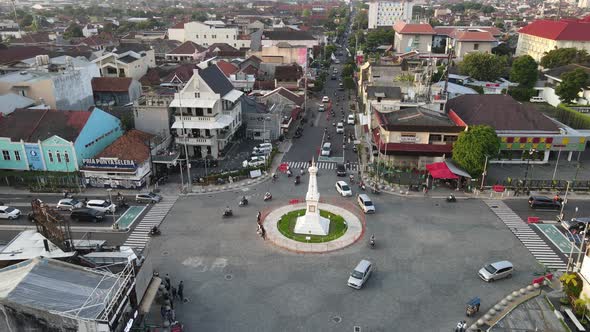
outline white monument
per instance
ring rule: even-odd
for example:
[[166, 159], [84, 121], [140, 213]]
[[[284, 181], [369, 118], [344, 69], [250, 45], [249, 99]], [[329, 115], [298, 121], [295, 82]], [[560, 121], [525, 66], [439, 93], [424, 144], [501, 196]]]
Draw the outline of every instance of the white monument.
[[313, 159], [312, 164], [308, 169], [309, 175], [309, 180], [308, 191], [306, 195], [306, 200], [307, 206], [305, 215], [298, 217], [294, 230], [294, 233], [300, 234], [319, 235], [326, 236], [329, 232], [330, 220], [320, 216], [319, 206], [318, 206], [320, 195], [317, 186], [317, 168]]

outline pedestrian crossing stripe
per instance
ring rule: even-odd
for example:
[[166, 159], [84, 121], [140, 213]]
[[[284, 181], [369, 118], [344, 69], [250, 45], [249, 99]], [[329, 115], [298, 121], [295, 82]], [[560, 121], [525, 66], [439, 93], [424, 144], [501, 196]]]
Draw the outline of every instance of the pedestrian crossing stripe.
[[175, 203], [179, 196], [167, 196], [162, 199], [165, 201], [153, 206], [137, 225], [124, 243], [124, 245], [138, 249], [143, 250], [150, 239], [149, 233], [153, 226], [159, 225], [166, 216]]
[[510, 230], [535, 258], [540, 263], [547, 267], [556, 269], [563, 270], [567, 267], [563, 260], [563, 258], [550, 247], [544, 239], [540, 236], [527, 224], [507, 206], [504, 202], [496, 200], [485, 200], [485, 202], [496, 215]]
[[[309, 166], [309, 162], [307, 161], [302, 161], [298, 162], [294, 161], [289, 161], [287, 163], [291, 169], [299, 169], [304, 168], [306, 171]], [[316, 162], [316, 166], [318, 169], [322, 169], [335, 170], [336, 168], [337, 163], [333, 162]], [[358, 171], [359, 167], [358, 168], [358, 163], [350, 163], [350, 168], [346, 170], [354, 171]]]

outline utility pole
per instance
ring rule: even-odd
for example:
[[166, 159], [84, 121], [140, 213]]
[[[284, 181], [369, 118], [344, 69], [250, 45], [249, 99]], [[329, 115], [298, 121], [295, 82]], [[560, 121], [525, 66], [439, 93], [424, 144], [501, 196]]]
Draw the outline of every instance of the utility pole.
[[187, 178], [188, 176], [187, 184], [187, 188], [189, 192], [192, 191], [192, 181], [190, 171], [190, 163], [188, 153], [187, 140], [188, 136], [186, 132], [184, 120], [184, 115], [182, 106], [181, 102], [182, 98], [182, 84], [179, 88], [178, 96], [179, 98], [179, 106], [180, 110], [181, 118], [182, 129], [184, 137], [183, 142], [184, 140], [184, 145], [185, 155], [187, 167]]

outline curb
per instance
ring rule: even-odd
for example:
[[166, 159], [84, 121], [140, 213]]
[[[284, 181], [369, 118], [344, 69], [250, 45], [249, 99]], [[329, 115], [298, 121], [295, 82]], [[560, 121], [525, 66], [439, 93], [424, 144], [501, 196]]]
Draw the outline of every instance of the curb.
[[196, 196], [214, 193], [225, 192], [249, 186], [257, 185], [261, 183], [265, 182], [270, 179], [270, 175], [263, 175], [255, 179], [250, 179], [238, 182], [233, 183], [228, 185], [214, 186], [205, 186], [201, 187], [196, 192], [193, 188], [193, 192], [182, 194], [189, 196]]

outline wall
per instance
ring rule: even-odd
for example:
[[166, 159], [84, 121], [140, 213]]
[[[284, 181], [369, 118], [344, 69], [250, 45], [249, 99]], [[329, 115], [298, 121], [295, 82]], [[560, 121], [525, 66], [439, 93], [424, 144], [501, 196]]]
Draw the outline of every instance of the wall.
[[[237, 48], [246, 47], [250, 47], [250, 40], [238, 40], [238, 28], [217, 28], [209, 26], [199, 22], [188, 22], [190, 23], [185, 23], [183, 33], [184, 31], [183, 41], [189, 40], [194, 42], [203, 46], [209, 46], [215, 43], [226, 43]], [[174, 38], [179, 38], [175, 31], [173, 33]], [[174, 39], [177, 40], [181, 39]]]
[[97, 64], [91, 64], [91, 65], [72, 71], [65, 72], [58, 75], [53, 76], [53, 83], [55, 94], [56, 105], [55, 108], [61, 110], [86, 110], [94, 104], [93, 92], [91, 82], [92, 78], [100, 76]]
[[185, 38], [184, 29], [168, 29], [168, 38], [171, 40], [176, 40], [181, 42], [185, 42], [186, 41]]
[[[58, 136], [53, 136], [40, 143], [40, 147], [45, 163], [47, 171], [70, 172], [77, 170], [78, 166], [74, 157], [75, 155], [75, 151], [72, 144]], [[66, 152], [70, 161], [66, 161]]]
[[432, 35], [414, 35], [400, 34], [396, 32], [394, 40], [394, 46], [397, 53], [403, 53], [408, 52], [412, 50], [416, 50], [420, 52], [429, 52], [432, 44]]
[[133, 102], [137, 100], [141, 95], [142, 91], [142, 87], [140, 82], [136, 80], [132, 80], [129, 90], [129, 96], [130, 102]]
[[[0, 169], [25, 170], [29, 169], [26, 160], [26, 154], [22, 142], [13, 142], [8, 138], [0, 138]], [[9, 151], [10, 160], [4, 160], [3, 151]], [[19, 151], [18, 152], [20, 156], [20, 161], [16, 160], [15, 155], [15, 151]]]
[[[466, 54], [471, 53], [477, 52], [484, 53], [491, 53], [492, 45], [494, 43], [488, 42], [458, 42], [456, 43], [457, 47], [457, 59], [462, 59]], [[478, 50], [475, 50], [474, 47], [475, 43], [479, 45]]]
[[305, 68], [306, 62], [307, 47], [295, 47], [285, 48], [274, 46], [270, 46], [268, 47], [262, 47], [261, 51], [255, 52], [247, 52], [247, 56], [255, 56], [261, 59], [265, 62], [279, 63], [284, 64], [290, 64], [294, 62]]
[[262, 47], [275, 46], [280, 43], [287, 43], [291, 45], [304, 46], [307, 48], [312, 48], [315, 46], [319, 45], [319, 41], [317, 40], [276, 40], [263, 39], [261, 42]]
[[397, 21], [402, 20], [408, 22], [412, 17], [413, 2], [400, 1], [390, 2], [376, 2], [369, 2], [368, 21], [368, 29], [374, 29], [380, 26], [393, 26]]
[[142, 131], [156, 135], [161, 135], [165, 137], [170, 136], [171, 114], [168, 107], [169, 101], [160, 106], [136, 105], [134, 111], [134, 118], [135, 128]]
[[[122, 125], [119, 119], [95, 107], [85, 126], [78, 136], [75, 142], [76, 153], [78, 165], [82, 165], [82, 159], [87, 158], [92, 158], [122, 135]], [[101, 138], [99, 138], [103, 135], [107, 135]]]

